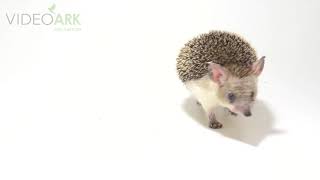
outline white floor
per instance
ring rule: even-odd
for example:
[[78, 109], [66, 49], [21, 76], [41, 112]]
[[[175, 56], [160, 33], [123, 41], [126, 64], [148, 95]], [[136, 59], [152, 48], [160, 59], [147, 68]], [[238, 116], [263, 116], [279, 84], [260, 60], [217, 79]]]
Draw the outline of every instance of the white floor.
[[[0, 4], [0, 178], [4, 180], [111, 179], [245, 179], [274, 180], [295, 179], [320, 180], [320, 118], [319, 114], [320, 98], [320, 58], [320, 2], [315, 0], [301, 1], [238, 1], [172, 0], [152, 1], [143, 0], [97, 1], [55, 0], [56, 11], [80, 13], [81, 32], [56, 32], [52, 27], [8, 25], [5, 13], [35, 13], [45, 11], [54, 2], [45, 0], [4, 0]], [[239, 33], [252, 43], [260, 56], [265, 55], [267, 59], [265, 69], [261, 77], [259, 97], [251, 118], [231, 117], [223, 111], [219, 113], [219, 119], [224, 122], [224, 129], [215, 131], [207, 128], [205, 116], [177, 77], [175, 69], [175, 58], [185, 42], [194, 36], [213, 29], [227, 30]]]

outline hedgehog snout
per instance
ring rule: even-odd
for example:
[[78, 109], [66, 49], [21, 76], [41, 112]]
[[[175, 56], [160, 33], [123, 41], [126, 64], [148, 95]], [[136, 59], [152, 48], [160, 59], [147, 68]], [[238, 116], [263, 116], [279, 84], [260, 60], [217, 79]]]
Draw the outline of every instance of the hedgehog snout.
[[243, 106], [235, 106], [233, 110], [233, 112], [241, 113], [242, 114], [247, 117], [251, 116], [252, 115], [251, 110], [249, 105], [245, 105]]

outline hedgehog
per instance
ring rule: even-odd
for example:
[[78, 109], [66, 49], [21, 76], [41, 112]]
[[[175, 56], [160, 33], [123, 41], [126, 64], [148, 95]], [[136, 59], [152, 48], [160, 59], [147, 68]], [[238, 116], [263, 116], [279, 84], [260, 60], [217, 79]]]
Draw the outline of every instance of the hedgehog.
[[176, 68], [179, 78], [185, 85], [205, 111], [209, 120], [209, 127], [215, 129], [224, 127], [217, 119], [214, 112], [215, 107], [221, 106], [229, 110], [232, 115], [241, 114], [245, 116], [251, 116], [251, 108], [257, 96], [257, 86], [258, 78], [264, 67], [265, 55], [258, 59], [255, 49], [243, 38], [237, 34], [224, 31], [212, 31], [200, 35], [187, 42], [181, 50], [177, 58]]

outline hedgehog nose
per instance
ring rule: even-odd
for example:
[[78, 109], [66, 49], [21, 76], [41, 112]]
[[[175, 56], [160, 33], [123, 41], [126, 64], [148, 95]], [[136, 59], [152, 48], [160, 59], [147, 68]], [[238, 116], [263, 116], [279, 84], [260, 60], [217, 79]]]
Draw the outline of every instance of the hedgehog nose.
[[244, 115], [247, 117], [251, 116], [251, 114], [252, 116], [251, 111], [248, 111], [244, 112]]

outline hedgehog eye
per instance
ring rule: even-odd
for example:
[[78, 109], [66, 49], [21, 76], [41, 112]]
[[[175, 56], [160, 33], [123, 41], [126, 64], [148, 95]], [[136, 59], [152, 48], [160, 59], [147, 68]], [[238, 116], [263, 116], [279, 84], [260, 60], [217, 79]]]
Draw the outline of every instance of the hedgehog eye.
[[227, 96], [230, 103], [233, 103], [234, 102], [236, 98], [235, 94], [231, 93], [228, 93]]

